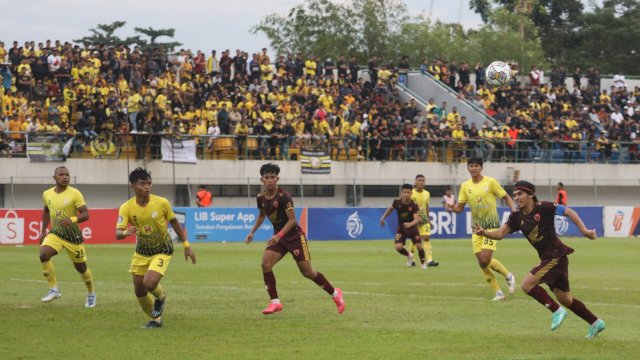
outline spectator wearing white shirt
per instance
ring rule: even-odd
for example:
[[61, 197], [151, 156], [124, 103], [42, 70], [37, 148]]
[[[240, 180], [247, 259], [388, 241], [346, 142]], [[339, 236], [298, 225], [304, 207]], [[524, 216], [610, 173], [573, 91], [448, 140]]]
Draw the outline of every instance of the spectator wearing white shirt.
[[448, 206], [446, 205], [453, 206], [455, 205], [455, 197], [452, 193], [452, 192], [451, 188], [447, 188], [441, 200], [441, 203], [443, 207], [448, 208]]
[[621, 107], [616, 107], [615, 111], [610, 115], [611, 120], [616, 123], [620, 125], [624, 120], [624, 115], [621, 113], [620, 108]]
[[621, 74], [615, 74], [613, 78], [613, 83], [617, 90], [618, 89], [623, 89], [627, 87], [626, 80], [625, 76]]
[[57, 71], [60, 67], [61, 63], [61, 58], [59, 55], [59, 51], [56, 49], [54, 49], [52, 54], [47, 57], [47, 61], [49, 70], [49, 72], [53, 73]]

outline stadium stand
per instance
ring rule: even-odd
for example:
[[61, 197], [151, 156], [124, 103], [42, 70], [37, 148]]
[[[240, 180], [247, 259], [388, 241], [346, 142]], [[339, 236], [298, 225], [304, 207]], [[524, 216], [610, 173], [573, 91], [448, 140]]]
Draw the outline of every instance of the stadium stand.
[[[398, 65], [382, 63], [375, 57], [368, 63], [368, 74], [354, 61], [340, 56], [337, 61], [298, 54], [271, 58], [266, 50], [252, 54], [237, 49], [234, 56], [226, 49], [219, 58], [214, 51], [208, 57], [199, 51], [194, 55], [189, 49], [167, 54], [162, 48], [144, 54], [139, 48], [72, 45], [68, 42], [48, 41], [42, 43], [26, 42], [22, 47], [16, 42], [8, 49], [0, 42], [1, 156], [24, 156], [26, 135], [46, 134], [63, 140], [73, 139], [72, 157], [112, 157], [127, 156], [159, 158], [161, 136], [196, 137], [200, 159], [298, 159], [300, 148], [325, 149], [335, 160], [414, 161], [435, 161], [456, 162], [472, 156], [482, 156], [487, 161], [542, 162], [638, 162], [640, 158], [640, 87], [629, 88], [621, 75], [610, 89], [600, 89], [600, 73], [595, 69], [587, 69], [588, 86], [565, 86], [567, 76], [562, 68], [553, 68], [548, 83], [538, 69], [533, 69], [524, 83], [515, 82], [502, 88], [484, 87], [482, 64], [477, 64], [473, 75], [469, 64], [426, 59], [420, 70], [444, 83], [496, 121], [470, 125], [453, 107], [428, 101], [425, 107], [413, 101], [401, 102], [397, 82], [406, 82], [408, 65], [405, 57]], [[582, 76], [578, 68], [573, 76], [578, 85]]]

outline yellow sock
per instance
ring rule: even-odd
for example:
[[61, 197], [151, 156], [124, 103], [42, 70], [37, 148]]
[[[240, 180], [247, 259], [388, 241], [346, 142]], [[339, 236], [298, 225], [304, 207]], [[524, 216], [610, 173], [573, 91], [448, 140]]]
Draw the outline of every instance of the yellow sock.
[[51, 289], [56, 289], [57, 287], [57, 281], [55, 273], [55, 268], [52, 261], [49, 261], [41, 263], [43, 276], [45, 277]]
[[416, 249], [416, 248], [415, 244], [412, 243], [410, 247], [409, 253], [410, 252], [411, 254], [415, 253]]
[[152, 313], [153, 305], [154, 301], [152, 296], [148, 293], [146, 296], [137, 298], [142, 309], [151, 319], [152, 315]]
[[494, 258], [493, 257], [489, 265], [489, 266], [492, 270], [497, 272], [501, 274], [506, 277], [508, 275], [509, 271], [504, 266], [501, 262]]
[[150, 292], [155, 298], [159, 299], [163, 299], [165, 296], [164, 291], [161, 285], [159, 283], [156, 288]]
[[87, 266], [87, 270], [83, 273], [81, 275], [82, 279], [84, 282], [87, 288], [88, 293], [94, 293], [94, 287], [93, 276], [91, 271]]
[[430, 241], [431, 240], [425, 240], [423, 246], [425, 250], [427, 263], [428, 262], [430, 262], [433, 260], [432, 251], [432, 247]]
[[500, 291], [501, 291], [501, 289], [494, 275], [489, 267], [488, 267], [481, 269], [481, 270], [485, 279], [489, 285], [494, 291], [496, 293]]

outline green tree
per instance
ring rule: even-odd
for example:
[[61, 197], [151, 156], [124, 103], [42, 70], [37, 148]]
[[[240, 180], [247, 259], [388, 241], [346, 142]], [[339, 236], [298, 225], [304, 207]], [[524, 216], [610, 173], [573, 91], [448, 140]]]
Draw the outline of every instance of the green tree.
[[308, 0], [304, 3], [293, 7], [286, 16], [274, 13], [263, 18], [260, 23], [251, 28], [251, 32], [255, 34], [260, 32], [266, 35], [272, 47], [279, 53], [297, 53], [329, 55], [335, 55], [355, 51], [356, 33], [353, 23], [354, 16], [351, 9], [347, 6], [327, 0]]
[[395, 59], [399, 57], [397, 42], [400, 38], [403, 25], [408, 21], [407, 9], [405, 3], [400, 0], [354, 0], [352, 4], [354, 20], [356, 27], [358, 51], [366, 57], [375, 56], [380, 56], [385, 59]]
[[129, 37], [123, 39], [115, 35], [115, 32], [127, 23], [124, 21], [115, 21], [110, 24], [98, 24], [96, 28], [88, 29], [93, 34], [72, 41], [79, 43], [88, 44], [91, 46], [102, 44], [108, 46], [112, 46], [123, 45], [128, 46], [140, 42], [139, 36]]
[[568, 56], [567, 61], [572, 66], [588, 66], [599, 67], [603, 73], [610, 73], [639, 74], [638, 65], [640, 61], [640, 4], [633, 0], [607, 0], [600, 6], [594, 7], [593, 12], [582, 15], [579, 23], [580, 27], [575, 48]]
[[141, 47], [143, 51], [151, 51], [159, 48], [168, 51], [173, 49], [182, 45], [182, 43], [173, 41], [171, 42], [157, 42], [156, 40], [160, 37], [166, 37], [173, 38], [175, 34], [175, 29], [170, 28], [168, 29], [155, 29], [151, 27], [147, 28], [143, 28], [135, 27], [134, 31], [145, 36], [149, 37], [149, 41], [139, 39], [138, 43]]

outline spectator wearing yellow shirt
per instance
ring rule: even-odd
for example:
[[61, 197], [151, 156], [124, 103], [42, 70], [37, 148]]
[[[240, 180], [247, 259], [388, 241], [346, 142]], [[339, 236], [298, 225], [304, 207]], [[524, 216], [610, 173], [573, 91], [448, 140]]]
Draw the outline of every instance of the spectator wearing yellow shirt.
[[143, 99], [141, 95], [137, 92], [133, 92], [133, 95], [129, 96], [127, 100], [127, 112], [129, 117], [129, 121], [131, 126], [131, 133], [138, 133], [138, 122], [137, 118], [139, 113], [143, 110]]
[[457, 107], [454, 106], [449, 114], [448, 113], [446, 118], [447, 124], [447, 126], [452, 129], [456, 129], [456, 125], [461, 124], [461, 116], [457, 111]]
[[[462, 124], [457, 124], [451, 134], [452, 140], [453, 162], [459, 162], [462, 157], [464, 157], [465, 149], [465, 141], [467, 138], [465, 133], [462, 128]], [[455, 110], [455, 106], [453, 109]]]
[[168, 100], [166, 94], [166, 90], [162, 88], [161, 90], [160, 88], [160, 92], [154, 101], [156, 107], [161, 114], [163, 114], [167, 109]]
[[314, 78], [316, 74], [317, 66], [317, 64], [313, 56], [310, 56], [305, 62], [305, 72], [307, 79]]
[[378, 84], [380, 84], [389, 85], [389, 81], [392, 74], [392, 72], [388, 69], [386, 65], [382, 65], [378, 71]]
[[264, 58], [260, 66], [260, 70], [261, 78], [262, 81], [266, 81], [267, 83], [268, 88], [271, 89], [271, 83], [273, 79], [273, 69], [272, 65], [268, 62], [268, 59]]

